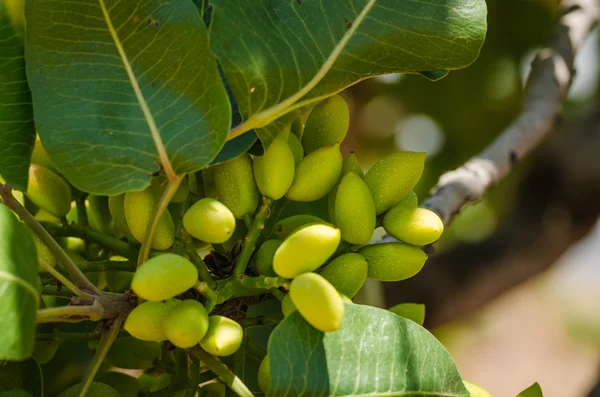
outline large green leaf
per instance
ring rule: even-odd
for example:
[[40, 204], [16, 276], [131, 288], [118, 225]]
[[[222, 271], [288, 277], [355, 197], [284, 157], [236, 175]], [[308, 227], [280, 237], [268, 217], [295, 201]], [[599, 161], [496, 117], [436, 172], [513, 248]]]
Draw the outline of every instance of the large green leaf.
[[21, 362], [10, 362], [0, 363], [0, 392], [5, 392], [13, 390], [24, 390], [34, 397], [43, 397], [43, 382], [42, 373], [40, 367], [36, 361], [32, 359], [29, 359]]
[[5, 205], [0, 204], [0, 346], [0, 360], [23, 360], [31, 356], [34, 348], [35, 338], [36, 314], [39, 298], [39, 293], [36, 287], [38, 265], [35, 245], [27, 229]]
[[192, 1], [160, 0], [137, 1], [115, 0], [73, 0], [66, 5], [62, 0], [29, 0], [26, 5], [27, 28], [26, 41], [27, 72], [32, 90], [36, 125], [44, 146], [61, 171], [78, 189], [99, 194], [117, 194], [125, 191], [142, 189], [149, 184], [152, 173], [162, 166], [167, 174], [180, 174], [198, 170], [209, 163], [223, 146], [231, 120], [229, 102], [218, 72], [216, 60], [210, 51], [207, 30]]
[[30, 93], [25, 72], [24, 49], [22, 33], [22, 27], [19, 20], [19, 10], [22, 15], [22, 4], [14, 0], [0, 0], [0, 173], [6, 182], [18, 189], [24, 191], [27, 187], [29, 163], [35, 139], [35, 130], [33, 120], [33, 112]]
[[[232, 136], [265, 125], [289, 111], [321, 99], [363, 79], [385, 73], [412, 73], [435, 71], [428, 75], [436, 79], [444, 74], [438, 71], [462, 68], [473, 62], [477, 57], [486, 33], [486, 9], [485, 0], [213, 0], [211, 4], [213, 8], [211, 27], [211, 46], [222, 66], [245, 121], [239, 128], [234, 129]], [[258, 133], [262, 140], [271, 138]]]
[[296, 312], [287, 317], [274, 331], [269, 342], [269, 353], [271, 377], [271, 387], [268, 395], [280, 397], [307, 396], [437, 396], [468, 397], [469, 393], [465, 388], [455, 364], [447, 351], [428, 331], [414, 323], [388, 311], [372, 307], [345, 303], [345, 317], [341, 330], [329, 333], [322, 333], [313, 328]]

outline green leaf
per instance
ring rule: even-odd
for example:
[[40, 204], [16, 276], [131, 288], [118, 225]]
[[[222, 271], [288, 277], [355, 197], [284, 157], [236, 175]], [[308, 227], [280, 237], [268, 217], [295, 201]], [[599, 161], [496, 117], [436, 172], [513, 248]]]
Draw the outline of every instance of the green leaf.
[[39, 300], [39, 294], [37, 288], [37, 258], [35, 245], [27, 229], [5, 205], [0, 204], [0, 294], [1, 298], [0, 311], [0, 360], [23, 360], [29, 358], [33, 352], [35, 341], [36, 313]]
[[229, 367], [240, 379], [255, 396], [264, 396], [258, 385], [258, 369], [263, 359], [266, 355], [266, 351], [263, 350], [257, 345], [247, 338], [244, 341], [238, 350], [234, 355], [225, 358], [224, 361]]
[[[87, 397], [120, 397], [119, 392], [113, 388], [103, 383], [97, 382], [93, 382], [88, 390], [86, 394]], [[80, 397], [80, 392], [83, 387], [83, 382], [77, 384], [70, 387], [66, 390], [59, 394], [59, 397]]]
[[149, 185], [152, 173], [162, 167], [168, 176], [196, 171], [209, 164], [223, 146], [231, 120], [230, 108], [225, 89], [219, 76], [216, 60], [210, 51], [207, 30], [192, 1], [152, 0], [144, 2], [117, 0], [74, 0], [66, 8], [61, 0], [29, 0], [26, 5], [27, 26], [26, 45], [27, 72], [32, 90], [36, 124], [44, 146], [60, 170], [79, 190], [106, 195], [112, 195], [131, 190], [140, 190]]
[[[414, 73], [465, 68], [477, 58], [486, 34], [486, 6], [484, 0], [407, 0], [402, 2], [395, 0], [246, 0], [242, 1], [212, 0], [213, 9], [210, 34], [212, 50], [219, 60], [246, 122], [231, 131], [230, 137], [267, 124], [288, 112], [329, 96], [365, 78], [388, 73]], [[437, 78], [441, 75], [436, 72], [427, 76]]]
[[329, 333], [319, 332], [311, 326], [296, 312], [287, 317], [274, 331], [269, 342], [269, 354], [271, 373], [271, 385], [268, 395], [280, 397], [301, 396], [440, 396], [465, 397], [469, 396], [454, 362], [447, 351], [428, 331], [414, 323], [383, 309], [353, 304], [345, 304], [345, 317], [341, 330]]
[[36, 361], [32, 359], [20, 362], [6, 362], [0, 365], [0, 392], [6, 392], [14, 390], [23, 390], [35, 397], [43, 397], [43, 382], [42, 373], [40, 367]]
[[5, 181], [17, 189], [23, 191], [27, 189], [29, 163], [35, 140], [35, 131], [31, 98], [25, 71], [24, 48], [22, 33], [22, 27], [19, 22], [19, 11], [23, 10], [15, 0], [0, 0], [0, 173]]
[[517, 395], [517, 397], [543, 397], [543, 395], [542, 390], [540, 386], [537, 382], [532, 385]]

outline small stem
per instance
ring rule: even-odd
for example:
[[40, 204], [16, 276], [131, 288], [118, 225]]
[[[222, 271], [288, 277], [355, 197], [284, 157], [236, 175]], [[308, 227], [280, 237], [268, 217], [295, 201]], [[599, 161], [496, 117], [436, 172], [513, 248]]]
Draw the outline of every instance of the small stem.
[[107, 330], [103, 331], [100, 341], [92, 360], [84, 377], [84, 383], [82, 388], [79, 393], [79, 397], [84, 397], [92, 383], [94, 378], [107, 354], [111, 346], [117, 337], [119, 333], [122, 320], [118, 316], [112, 323]]
[[92, 305], [76, 306], [64, 306], [39, 309], [37, 312], [37, 323], [60, 322], [70, 322], [93, 321], [100, 321], [104, 315], [104, 309], [96, 300]]
[[89, 225], [87, 213], [85, 205], [86, 197], [82, 194], [80, 194], [76, 196], [76, 205], [78, 220], [77, 218], [77, 223], [81, 226], [87, 226]]
[[269, 293], [279, 300], [281, 301], [284, 299], [285, 295], [284, 293], [277, 289], [272, 289], [274, 290], [269, 291]]
[[279, 219], [280, 215], [288, 201], [285, 197], [278, 200], [274, 201], [268, 214], [267, 215], [267, 219], [265, 223], [265, 227], [259, 239], [259, 243], [261, 243], [265, 240], [268, 239], [272, 232], [275, 225]]
[[71, 294], [69, 290], [59, 289], [58, 287], [54, 286], [44, 286], [42, 290], [41, 295], [53, 296], [67, 298], [69, 299], [73, 297], [72, 292]]
[[213, 289], [216, 287], [216, 283], [205, 263], [198, 253], [190, 235], [186, 232], [182, 232], [182, 236], [184, 244], [186, 254], [187, 254], [191, 262], [195, 265], [198, 270], [200, 277], [209, 287]]
[[[36, 340], [41, 341], [54, 341], [62, 343], [66, 343], [96, 340], [100, 339], [103, 334], [99, 332], [75, 333], [61, 332], [56, 332], [52, 333], [38, 333], [36, 336]], [[118, 336], [127, 336], [129, 335], [126, 331], [120, 330]]]
[[255, 397], [252, 393], [242, 381], [224, 364], [219, 360], [199, 347], [197, 346], [189, 350], [191, 353], [198, 358], [216, 375], [240, 397]]
[[194, 288], [203, 295], [206, 299], [206, 310], [210, 313], [214, 307], [218, 302], [219, 295], [205, 282], [198, 282]]
[[87, 226], [83, 227], [83, 226], [73, 224], [63, 227], [54, 224], [44, 223], [44, 227], [50, 231], [54, 235], [58, 237], [76, 237], [92, 241], [109, 250], [131, 260], [137, 259], [137, 252], [127, 243], [113, 236], [106, 234]]
[[248, 233], [244, 240], [242, 251], [237, 259], [233, 274], [234, 277], [243, 274], [245, 271], [251, 256], [254, 251], [257, 238], [265, 226], [264, 224], [267, 214], [272, 202], [270, 198], [262, 197], [262, 203], [258, 211], [252, 224], [248, 229]]
[[38, 262], [44, 267], [44, 270], [50, 274], [55, 278], [75, 295], [81, 298], [93, 300], [93, 296], [85, 292], [78, 289], [75, 285], [56, 269], [43, 261]]
[[137, 265], [138, 267], [148, 259], [150, 252], [154, 236], [160, 220], [165, 212], [169, 203], [176, 192], [181, 182], [185, 175], [179, 176], [173, 175], [173, 178], [169, 177], [169, 182], [163, 194], [158, 202], [156, 210], [150, 226], [146, 233], [141, 247], [139, 253]]
[[100, 294], [100, 292], [94, 284], [90, 282], [73, 261], [42, 225], [14, 198], [11, 192], [11, 188], [5, 185], [0, 184], [0, 195], [2, 196], [3, 202], [21, 218], [40, 238], [57, 257], [61, 263], [69, 273], [74, 282], [79, 286], [96, 294]]
[[183, 397], [194, 397], [196, 394], [198, 388], [200, 375], [200, 360], [194, 358], [190, 369], [191, 375], [188, 387]]
[[247, 214], [243, 216], [243, 220], [247, 229], [250, 229], [252, 226], [252, 218], [250, 214]]

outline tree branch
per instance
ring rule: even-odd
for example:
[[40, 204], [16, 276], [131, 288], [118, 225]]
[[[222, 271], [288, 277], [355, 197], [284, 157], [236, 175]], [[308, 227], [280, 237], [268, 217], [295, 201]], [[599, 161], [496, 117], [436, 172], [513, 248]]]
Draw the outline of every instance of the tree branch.
[[532, 65], [532, 70], [527, 82], [527, 92], [521, 113], [501, 135], [480, 153], [472, 158], [459, 168], [442, 175], [423, 206], [439, 214], [445, 225], [449, 225], [454, 217], [467, 204], [480, 199], [504, 177], [509, 174], [518, 161], [525, 157], [543, 141], [553, 128], [561, 112], [562, 104], [566, 97], [575, 73], [574, 66], [575, 55], [598, 21], [600, 6], [596, 0], [565, 0], [563, 4], [560, 18], [547, 47], [540, 51]]

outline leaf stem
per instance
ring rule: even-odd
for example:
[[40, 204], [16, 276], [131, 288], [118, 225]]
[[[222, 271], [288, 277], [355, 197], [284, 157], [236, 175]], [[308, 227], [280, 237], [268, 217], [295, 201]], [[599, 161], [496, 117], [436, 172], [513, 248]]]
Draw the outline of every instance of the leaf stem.
[[88, 220], [85, 204], [86, 199], [84, 195], [80, 193], [80, 194], [76, 196], [76, 201], [77, 219], [77, 223], [81, 226], [87, 226], [89, 225]]
[[84, 397], [92, 383], [95, 376], [99, 369], [111, 346], [119, 334], [122, 319], [118, 316], [109, 326], [107, 330], [103, 331], [98, 346], [84, 377], [85, 381], [83, 387], [79, 393], [79, 397]]
[[39, 261], [43, 268], [47, 272], [60, 282], [63, 285], [68, 289], [75, 295], [81, 298], [86, 299], [93, 300], [93, 296], [83, 291], [79, 290], [75, 284], [74, 284], [56, 269], [43, 261]]
[[13, 196], [9, 186], [0, 184], [0, 194], [5, 204], [21, 218], [40, 238], [56, 256], [64, 267], [69, 273], [72, 279], [79, 287], [89, 291], [99, 296], [100, 292], [94, 284], [90, 282], [73, 261], [42, 225], [35, 219], [33, 215], [22, 206]]
[[70, 322], [93, 321], [100, 321], [104, 315], [104, 308], [96, 300], [92, 305], [76, 306], [64, 306], [39, 309], [37, 312], [37, 323], [60, 322]]
[[269, 209], [273, 201], [270, 199], [263, 196], [261, 205], [251, 225], [248, 230], [247, 236], [245, 237], [242, 250], [237, 259], [233, 274], [233, 277], [239, 276], [245, 272], [247, 266], [251, 256], [254, 251], [257, 238], [265, 226], [264, 223]]
[[151, 224], [144, 237], [144, 240], [140, 249], [137, 264], [138, 267], [148, 259], [150, 252], [154, 236], [160, 220], [165, 212], [169, 203], [176, 192], [184, 176], [174, 176], [172, 179], [169, 175], [169, 182], [164, 192], [159, 201], [153, 218]]
[[199, 347], [197, 346], [189, 350], [191, 353], [198, 358], [216, 375], [240, 397], [255, 397], [244, 383], [224, 364], [219, 360]]

